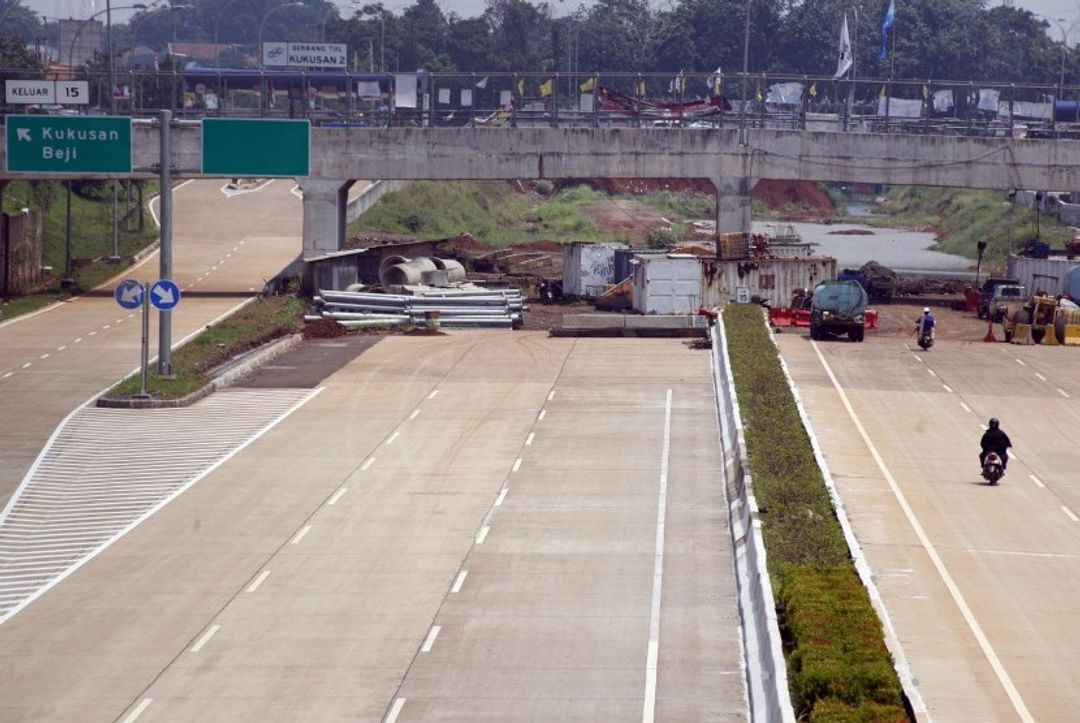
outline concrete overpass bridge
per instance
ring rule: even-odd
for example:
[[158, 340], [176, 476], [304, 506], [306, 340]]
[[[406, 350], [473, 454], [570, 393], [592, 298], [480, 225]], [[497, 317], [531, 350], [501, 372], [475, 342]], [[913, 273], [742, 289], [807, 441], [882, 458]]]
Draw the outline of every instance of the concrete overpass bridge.
[[[716, 185], [716, 220], [719, 231], [748, 230], [750, 221], [750, 191], [759, 179], [905, 184], [1006, 190], [1016, 188], [1067, 190], [1080, 188], [1080, 144], [1071, 140], [952, 136], [923, 134], [726, 128], [522, 127], [311, 128], [311, 175], [298, 181], [304, 190], [303, 244], [305, 256], [339, 249], [344, 242], [347, 195], [353, 179], [438, 180], [563, 179], [593, 177], [664, 178], [708, 178]], [[172, 173], [179, 178], [203, 177], [200, 123], [175, 120], [172, 129]], [[149, 120], [135, 120], [132, 141], [133, 177], [156, 177], [160, 166], [160, 124]], [[35, 174], [42, 178], [66, 178], [66, 174]], [[0, 172], [0, 181], [22, 175]], [[256, 153], [274, 153], [273, 148], [254, 149]], [[105, 178], [128, 175], [97, 174]]]

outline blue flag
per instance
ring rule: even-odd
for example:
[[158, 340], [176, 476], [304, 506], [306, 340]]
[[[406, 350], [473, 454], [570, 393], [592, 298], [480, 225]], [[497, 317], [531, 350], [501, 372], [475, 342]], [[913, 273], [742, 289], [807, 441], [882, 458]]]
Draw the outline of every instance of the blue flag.
[[882, 44], [878, 54], [878, 59], [883, 62], [887, 56], [887, 44], [889, 31], [893, 28], [895, 20], [895, 0], [890, 0], [888, 8], [882, 27]]

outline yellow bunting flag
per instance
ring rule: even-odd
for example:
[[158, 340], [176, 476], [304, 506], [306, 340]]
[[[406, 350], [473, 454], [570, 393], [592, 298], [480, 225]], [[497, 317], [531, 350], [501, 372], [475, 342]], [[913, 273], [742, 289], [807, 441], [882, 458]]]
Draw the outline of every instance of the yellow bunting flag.
[[638, 97], [644, 97], [646, 94], [646, 84], [644, 80], [640, 80], [635, 90]]
[[817, 94], [817, 92], [816, 83], [813, 83], [810, 87], [808, 92], [810, 96], [816, 98]]
[[525, 92], [525, 78], [520, 78], [517, 83], [517, 90], [518, 96], [524, 96]]
[[545, 98], [552, 95], [553, 89], [553, 83], [552, 79], [548, 79], [541, 84], [539, 88], [539, 93], [542, 98]]
[[928, 99], [929, 97], [929, 90], [928, 86], [924, 84], [922, 87], [922, 94], [924, 99]]
[[596, 83], [596, 77], [591, 77], [579, 86], [580, 92], [585, 93], [592, 91], [595, 87]]

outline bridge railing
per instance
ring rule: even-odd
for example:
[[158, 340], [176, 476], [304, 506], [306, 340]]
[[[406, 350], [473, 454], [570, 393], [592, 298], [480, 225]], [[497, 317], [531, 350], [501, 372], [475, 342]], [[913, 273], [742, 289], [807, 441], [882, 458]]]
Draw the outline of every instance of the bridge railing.
[[1080, 137], [1080, 87], [925, 79], [857, 79], [769, 74], [647, 73], [372, 73], [210, 68], [155, 70], [116, 67], [111, 86], [108, 74], [80, 69], [41, 72], [0, 69], [0, 79], [86, 80], [91, 102], [83, 106], [18, 105], [3, 103], [2, 113], [110, 113], [148, 117], [167, 107], [179, 118], [222, 117], [309, 118], [315, 125], [359, 127], [415, 126], [422, 127], [590, 126], [648, 128], [768, 128], [802, 130], [1066, 138]]

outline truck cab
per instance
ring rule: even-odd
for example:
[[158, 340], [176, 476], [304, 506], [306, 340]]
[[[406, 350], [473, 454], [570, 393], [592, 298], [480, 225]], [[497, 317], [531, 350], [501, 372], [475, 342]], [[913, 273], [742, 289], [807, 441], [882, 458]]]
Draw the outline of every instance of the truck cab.
[[1013, 286], [1021, 286], [1020, 282], [1016, 279], [1008, 278], [987, 278], [983, 283], [980, 290], [980, 298], [977, 313], [978, 318], [989, 318], [991, 312], [994, 293], [997, 287], [1006, 285]]
[[829, 334], [839, 335], [846, 334], [852, 341], [861, 342], [864, 338], [864, 316], [868, 303], [868, 298], [865, 290], [858, 282], [849, 280], [823, 281], [814, 288], [811, 304], [810, 335], [812, 339], [818, 340]]

